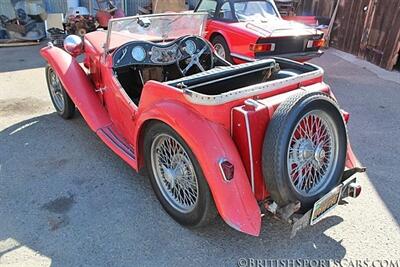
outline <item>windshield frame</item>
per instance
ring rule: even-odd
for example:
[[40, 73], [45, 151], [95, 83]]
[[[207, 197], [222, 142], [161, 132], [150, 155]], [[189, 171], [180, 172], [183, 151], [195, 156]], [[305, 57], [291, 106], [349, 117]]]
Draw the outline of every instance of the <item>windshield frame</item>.
[[[105, 54], [108, 54], [111, 50], [115, 48], [115, 47], [110, 48], [111, 39], [113, 22], [124, 21], [131, 21], [135, 23], [138, 19], [139, 18], [153, 18], [158, 17], [179, 16], [204, 16], [204, 22], [200, 28], [198, 34], [199, 36], [203, 36], [205, 32], [207, 13], [205, 12], [194, 12], [174, 13], [172, 12], [170, 13], [151, 14], [147, 15], [139, 15], [120, 18], [117, 18], [109, 20], [108, 25], [107, 31], [106, 42], [104, 45], [104, 48]], [[134, 39], [131, 40], [134, 41]]]

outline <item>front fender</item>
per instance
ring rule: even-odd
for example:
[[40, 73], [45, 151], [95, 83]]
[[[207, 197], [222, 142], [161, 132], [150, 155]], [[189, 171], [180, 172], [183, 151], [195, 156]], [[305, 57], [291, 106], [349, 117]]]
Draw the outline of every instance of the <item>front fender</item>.
[[111, 123], [107, 113], [100, 101], [95, 91], [95, 87], [88, 76], [76, 60], [76, 59], [61, 49], [56, 47], [48, 46], [41, 49], [40, 53], [42, 56], [55, 71], [63, 86], [91, 129], [96, 132], [99, 129]]
[[[236, 147], [228, 131], [221, 126], [205, 119], [199, 114], [182, 103], [172, 100], [164, 100], [164, 101], [153, 104], [140, 113], [136, 131], [136, 136], [146, 133], [141, 133], [142, 125], [149, 120], [156, 120], [164, 122], [174, 129], [186, 142], [195, 155], [200, 165], [205, 176], [214, 199], [215, 203], [220, 215], [226, 223], [235, 229], [251, 235], [259, 236], [261, 225], [261, 218], [260, 209], [254, 196], [244, 167]], [[234, 166], [234, 178], [230, 181], [225, 181], [218, 163], [221, 158], [227, 158]], [[140, 147], [138, 143], [136, 147]]]

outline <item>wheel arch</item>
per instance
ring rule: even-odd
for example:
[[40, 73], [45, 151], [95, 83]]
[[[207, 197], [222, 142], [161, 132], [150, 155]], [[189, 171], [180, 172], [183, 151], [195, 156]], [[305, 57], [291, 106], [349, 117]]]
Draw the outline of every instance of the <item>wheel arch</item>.
[[[190, 148], [198, 161], [206, 179], [218, 211], [220, 215], [226, 223], [235, 229], [253, 235], [259, 235], [261, 224], [261, 215], [259, 206], [253, 193], [245, 170], [239, 154], [233, 141], [228, 132], [221, 126], [202, 118], [200, 114], [178, 102], [174, 101], [165, 101], [152, 105], [142, 112], [138, 121], [136, 132], [136, 145], [137, 149], [136, 153], [138, 161], [138, 169], [144, 169], [143, 141], [148, 127], [157, 122], [165, 123], [178, 133]], [[235, 174], [233, 179], [229, 182], [225, 181], [219, 167], [219, 160], [223, 157], [227, 158], [235, 165]], [[200, 127], [203, 131], [197, 131]]]
[[95, 92], [95, 88], [89, 77], [78, 63], [76, 59], [66, 52], [59, 48], [51, 46], [48, 46], [41, 49], [40, 53], [56, 73], [67, 93], [79, 110], [91, 129], [96, 132], [99, 129], [111, 123], [107, 113], [101, 104], [99, 99]]
[[224, 39], [227, 44], [230, 50], [231, 48], [231, 43], [229, 39], [229, 38], [226, 37], [223, 33], [219, 31], [216, 31], [212, 33], [209, 38], [210, 42], [212, 43], [212, 42], [216, 37], [220, 36]]
[[210, 36], [210, 42], [212, 42], [217, 36], [221, 36], [222, 37], [226, 40], [224, 36], [219, 32], [213, 32]]
[[138, 127], [137, 134], [136, 151], [138, 171], [140, 172], [144, 170], [145, 169], [145, 165], [144, 158], [142, 155], [144, 154], [144, 137], [147, 131], [152, 124], [159, 123], [164, 123], [163, 121], [155, 118], [150, 118], [144, 121], [143, 121], [139, 128]]

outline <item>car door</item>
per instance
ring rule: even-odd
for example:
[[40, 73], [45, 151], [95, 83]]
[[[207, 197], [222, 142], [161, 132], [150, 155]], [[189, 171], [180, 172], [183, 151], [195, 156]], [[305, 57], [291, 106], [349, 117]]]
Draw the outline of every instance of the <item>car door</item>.
[[126, 142], [132, 146], [134, 143], [133, 134], [132, 130], [134, 129], [135, 117], [137, 111], [137, 107], [129, 97], [123, 89], [113, 74], [113, 69], [105, 63], [102, 67], [102, 75], [104, 86], [104, 88], [98, 93], [102, 94], [104, 105], [107, 110], [111, 120], [119, 134], [124, 138]]

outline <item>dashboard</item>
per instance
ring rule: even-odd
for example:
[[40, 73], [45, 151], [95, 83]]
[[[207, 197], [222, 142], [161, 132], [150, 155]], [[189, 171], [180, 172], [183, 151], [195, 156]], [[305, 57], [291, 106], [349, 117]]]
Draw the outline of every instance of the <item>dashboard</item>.
[[113, 56], [113, 68], [119, 68], [134, 65], [156, 65], [158, 66], [175, 64], [182, 56], [191, 55], [203, 49], [204, 43], [200, 42], [198, 37], [194, 37], [192, 38], [187, 38], [183, 44], [181, 43], [182, 37], [172, 42], [166, 43], [156, 43], [144, 41], [134, 41], [124, 44], [116, 50]]

